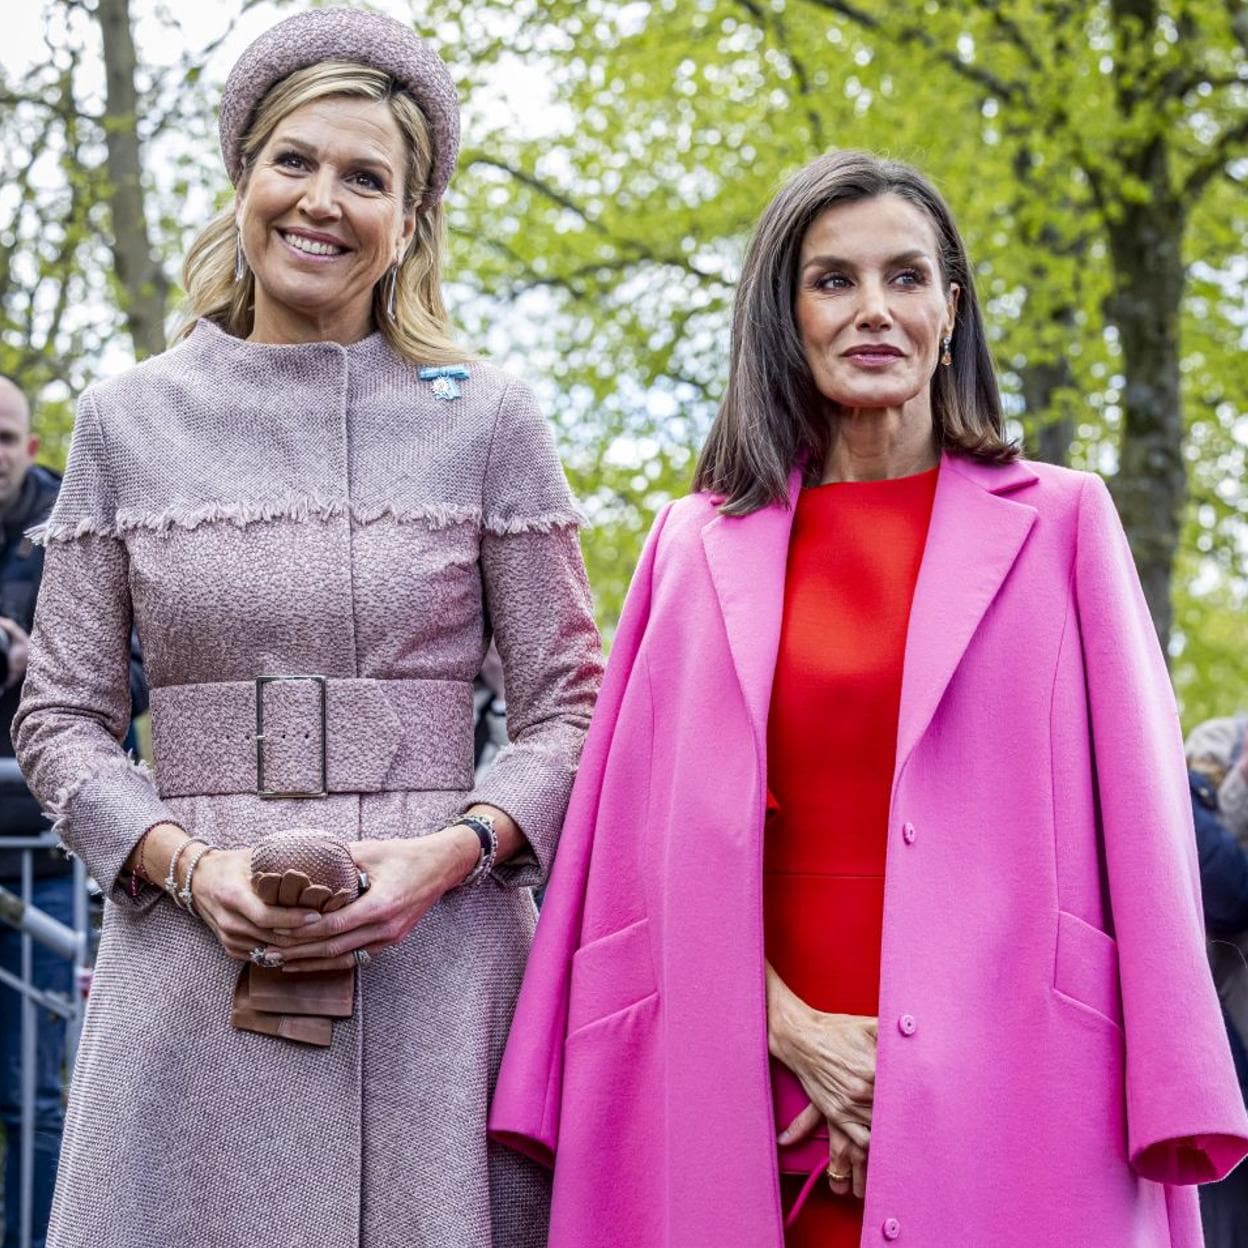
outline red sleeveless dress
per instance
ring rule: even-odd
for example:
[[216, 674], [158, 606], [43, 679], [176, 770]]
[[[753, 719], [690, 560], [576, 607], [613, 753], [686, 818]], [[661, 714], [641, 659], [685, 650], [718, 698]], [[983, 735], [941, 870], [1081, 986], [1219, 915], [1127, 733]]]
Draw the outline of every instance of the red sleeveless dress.
[[[764, 909], [767, 958], [798, 997], [821, 1011], [877, 1016], [885, 854], [907, 624], [928, 528], [939, 468], [918, 475], [871, 482], [835, 483], [803, 490], [796, 506], [788, 557], [783, 623], [768, 725], [770, 807], [764, 854]], [[821, 1181], [786, 1237], [786, 1248], [858, 1248], [862, 1230], [862, 1201], [837, 1196]], [[782, 1180], [786, 1210], [803, 1182], [787, 1176]]]

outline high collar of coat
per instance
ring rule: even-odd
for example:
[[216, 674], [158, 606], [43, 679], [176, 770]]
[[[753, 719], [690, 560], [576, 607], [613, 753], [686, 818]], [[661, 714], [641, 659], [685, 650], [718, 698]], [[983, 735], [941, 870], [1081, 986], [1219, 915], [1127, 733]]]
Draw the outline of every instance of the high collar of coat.
[[375, 330], [356, 342], [344, 344], [326, 340], [287, 344], [257, 342], [235, 336], [208, 318], [199, 318], [185, 343], [193, 355], [219, 360], [259, 361], [270, 360], [277, 364], [309, 357], [340, 357], [352, 367], [366, 367], [399, 360], [380, 331]]
[[[1039, 478], [1024, 461], [994, 466], [945, 451], [942, 456], [927, 540], [913, 599], [906, 646], [897, 757], [900, 768], [927, 726], [968, 644], [1018, 556], [1035, 521], [1036, 510], [1013, 496]], [[782, 620], [789, 536], [802, 477], [797, 469], [790, 475], [788, 507], [777, 503], [741, 518], [717, 514], [703, 525], [701, 535], [740, 687], [761, 749], [764, 738]]]

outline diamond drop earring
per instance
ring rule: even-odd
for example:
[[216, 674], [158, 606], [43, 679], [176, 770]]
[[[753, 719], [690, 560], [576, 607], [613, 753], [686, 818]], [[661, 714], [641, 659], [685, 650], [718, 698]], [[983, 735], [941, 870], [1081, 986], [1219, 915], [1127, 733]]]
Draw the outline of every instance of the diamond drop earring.
[[943, 352], [941, 359], [941, 364], [947, 368], [952, 365], [951, 346], [951, 337], [945, 336], [942, 344]]
[[246, 258], [241, 245], [241, 233], [236, 231], [236, 258], [234, 270], [234, 282], [238, 283], [242, 281], [246, 272], [247, 266]]

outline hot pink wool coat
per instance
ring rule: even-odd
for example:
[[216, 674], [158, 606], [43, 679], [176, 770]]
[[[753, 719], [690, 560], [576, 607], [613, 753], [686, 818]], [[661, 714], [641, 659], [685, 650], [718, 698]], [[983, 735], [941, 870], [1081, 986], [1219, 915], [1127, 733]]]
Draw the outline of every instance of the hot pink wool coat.
[[[1099, 478], [1034, 463], [993, 468], [945, 456], [909, 629], [889, 823], [876, 1095], [862, 1244], [926, 1248], [1199, 1248], [1195, 1182], [1221, 1177], [1248, 1152], [1248, 1130], [1204, 953], [1191, 817], [1174, 698], [1118, 518]], [[769, 694], [778, 645], [791, 510], [776, 505], [744, 518], [721, 517], [705, 495], [678, 501], [656, 523], [630, 593], [589, 738], [492, 1108], [494, 1136], [555, 1165], [551, 1248], [781, 1248], [782, 1236], [766, 1039], [761, 871]]]

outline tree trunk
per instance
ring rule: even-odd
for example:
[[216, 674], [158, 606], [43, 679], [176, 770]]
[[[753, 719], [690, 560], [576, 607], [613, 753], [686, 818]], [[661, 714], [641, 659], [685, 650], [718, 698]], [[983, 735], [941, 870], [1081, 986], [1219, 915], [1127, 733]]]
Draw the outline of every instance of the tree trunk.
[[1070, 448], [1073, 441], [1073, 429], [1071, 419], [1063, 417], [1043, 424], [1037, 431], [1035, 452], [1037, 460], [1063, 466], [1068, 464]]
[[136, 56], [130, 20], [129, 0], [98, 0], [96, 14], [102, 31], [106, 81], [105, 126], [108, 174], [108, 197], [113, 231], [112, 252], [128, 329], [137, 359], [164, 351], [166, 344], [164, 321], [169, 282], [152, 247], [146, 219], [137, 118]]
[[1156, 139], [1145, 153], [1138, 169], [1153, 191], [1147, 203], [1122, 201], [1122, 215], [1108, 224], [1116, 287], [1107, 310], [1119, 333], [1126, 382], [1123, 396], [1120, 465], [1112, 489], [1131, 545], [1152, 617], [1164, 649], [1168, 647], [1172, 622], [1171, 581], [1186, 499], [1180, 371], [1180, 315], [1185, 282], [1182, 248], [1185, 210], [1170, 188], [1164, 140]]
[[[1030, 449], [1038, 460], [1059, 465], [1067, 465], [1074, 434], [1073, 422], [1069, 417], [1052, 415], [1055, 408], [1055, 397], [1060, 391], [1074, 389], [1075, 381], [1071, 367], [1064, 356], [1055, 360], [1025, 365], [1020, 371], [1022, 393], [1027, 413], [1034, 420], [1034, 440]], [[1073, 324], [1073, 309], [1065, 308], [1055, 314], [1054, 320], [1063, 325]]]

